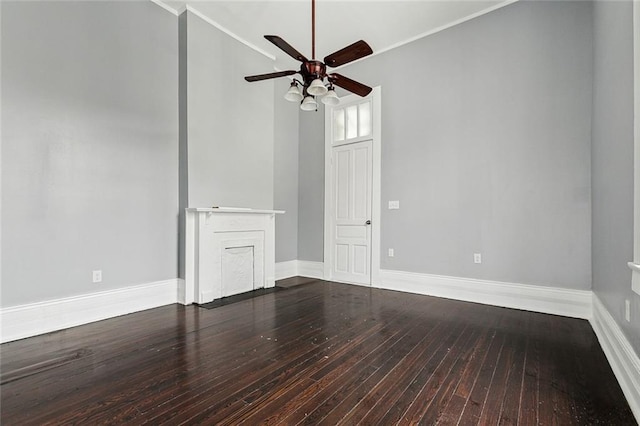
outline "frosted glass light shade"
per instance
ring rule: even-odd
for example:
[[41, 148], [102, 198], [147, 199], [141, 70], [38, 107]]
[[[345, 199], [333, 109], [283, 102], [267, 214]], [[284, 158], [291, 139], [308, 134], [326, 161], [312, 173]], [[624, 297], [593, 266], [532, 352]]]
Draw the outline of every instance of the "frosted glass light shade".
[[303, 96], [298, 86], [295, 82], [293, 82], [284, 97], [287, 101], [296, 102], [300, 102], [303, 98]]
[[334, 89], [329, 89], [326, 95], [322, 98], [322, 102], [326, 105], [335, 106], [339, 104], [340, 100], [336, 93]]
[[312, 96], [306, 96], [301, 104], [300, 108], [305, 111], [315, 111], [317, 108], [317, 104], [315, 100]]
[[310, 85], [307, 90], [308, 93], [314, 96], [321, 96], [327, 93], [327, 89], [324, 85], [321, 79], [314, 79]]

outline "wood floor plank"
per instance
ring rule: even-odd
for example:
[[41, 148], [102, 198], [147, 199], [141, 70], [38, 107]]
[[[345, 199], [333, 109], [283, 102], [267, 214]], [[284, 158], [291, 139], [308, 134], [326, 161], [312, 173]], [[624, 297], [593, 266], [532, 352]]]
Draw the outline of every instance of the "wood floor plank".
[[[420, 329], [419, 323], [404, 333], [401, 338], [388, 347], [376, 353], [376, 358], [371, 361], [370, 365], [376, 368], [376, 372], [349, 394], [322, 419], [318, 424], [323, 425], [335, 425], [342, 421], [346, 422], [348, 416], [356, 416], [355, 410], [366, 413], [371, 408], [357, 406], [367, 397], [380, 381], [384, 379], [387, 375], [395, 366], [397, 362], [405, 356], [415, 345], [420, 340], [420, 336], [416, 331]], [[441, 339], [448, 337], [444, 327], [434, 328], [435, 333], [434, 338]], [[376, 401], [369, 401], [368, 404], [372, 404]]]
[[460, 380], [447, 406], [443, 411], [442, 416], [438, 419], [437, 424], [445, 424], [443, 425], [457, 424], [461, 413], [462, 413], [475, 383], [492, 344], [496, 333], [495, 329], [491, 327], [486, 329], [485, 333], [478, 340], [465, 369], [461, 374]]
[[424, 425], [435, 425], [443, 416], [445, 408], [448, 404], [459, 381], [461, 373], [464, 368], [467, 361], [472, 352], [471, 343], [474, 337], [470, 337], [465, 343], [466, 346], [460, 356], [455, 361], [448, 373], [442, 381], [437, 391], [432, 397], [430, 402], [426, 408], [422, 410], [422, 415], [419, 424]]
[[[389, 405], [393, 405], [396, 402], [403, 396], [402, 390], [407, 387], [416, 374], [418, 367], [422, 361], [429, 358], [429, 351], [432, 350], [436, 341], [442, 339], [442, 334], [437, 332], [444, 330], [445, 326], [440, 323], [440, 328], [435, 327], [427, 334], [423, 338], [403, 359], [399, 361], [389, 373], [372, 388], [367, 397], [362, 403], [364, 405], [368, 404], [372, 407], [364, 415], [353, 412], [357, 417], [358, 422], [365, 424], [379, 424], [380, 420], [389, 411]], [[385, 400], [389, 404], [378, 404], [377, 401]], [[364, 414], [364, 409], [359, 412]], [[344, 419], [348, 421], [348, 416]]]
[[514, 362], [514, 358], [517, 354], [515, 347], [518, 337], [511, 333], [505, 333], [505, 343], [499, 356], [499, 360], [490, 383], [488, 392], [479, 421], [482, 424], [489, 424], [494, 425], [498, 424], [501, 413], [501, 408], [507, 392], [507, 386], [509, 375], [511, 372], [511, 368]]
[[[517, 335], [514, 344], [513, 356], [509, 370], [504, 397], [501, 405], [499, 423], [501, 425], [517, 425], [519, 420], [520, 407], [521, 401], [523, 377], [527, 339], [525, 335]], [[519, 322], [523, 328], [524, 322]]]
[[473, 335], [475, 331], [470, 324], [465, 324], [463, 328], [459, 331], [451, 334], [452, 338], [444, 347], [447, 348], [447, 353], [442, 355], [442, 360], [424, 384], [412, 403], [402, 416], [402, 420], [414, 424], [418, 424], [429, 409], [436, 403], [440, 402], [436, 397], [442, 388], [442, 384], [449, 375], [451, 369], [456, 363], [461, 350], [468, 349], [467, 342], [473, 339]]
[[489, 424], [558, 425], [585, 424], [631, 425], [636, 423], [596, 337], [587, 321], [303, 278], [288, 280], [289, 289], [209, 310], [191, 306], [171, 305], [0, 345], [0, 421], [1, 425], [84, 424], [282, 424], [455, 424], [466, 425]]
[[482, 365], [479, 373], [473, 385], [471, 392], [459, 417], [458, 424], [463, 425], [478, 425], [489, 390], [490, 384], [499, 361], [499, 357], [505, 344], [505, 335], [496, 330], [486, 357], [482, 361]]
[[533, 426], [539, 423], [538, 419], [539, 393], [538, 385], [540, 376], [539, 372], [541, 355], [540, 350], [542, 343], [540, 339], [535, 333], [531, 333], [531, 325], [529, 325], [529, 334], [533, 336], [528, 340], [525, 350], [524, 369], [520, 397], [521, 402], [518, 417], [518, 423], [524, 426]]
[[[339, 395], [346, 395], [373, 374], [378, 369], [369, 365], [369, 364], [385, 346], [390, 344], [399, 337], [400, 330], [394, 326], [411, 322], [411, 315], [398, 315], [395, 319], [387, 321], [385, 328], [381, 329], [379, 335], [370, 337], [366, 342], [333, 359], [310, 377], [317, 382], [304, 392], [293, 399], [286, 402], [282, 413], [278, 414], [277, 422], [286, 421], [287, 424], [296, 424], [300, 422], [313, 424], [321, 419], [342, 399]], [[265, 422], [271, 420], [267, 418]]]

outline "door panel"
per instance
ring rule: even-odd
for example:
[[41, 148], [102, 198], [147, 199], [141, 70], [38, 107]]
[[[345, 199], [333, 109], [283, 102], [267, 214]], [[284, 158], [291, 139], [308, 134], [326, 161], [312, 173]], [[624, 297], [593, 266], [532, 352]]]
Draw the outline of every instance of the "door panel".
[[341, 150], [335, 154], [335, 170], [336, 216], [337, 219], [349, 219], [350, 189], [350, 176], [351, 150]]
[[349, 244], [336, 244], [336, 248], [335, 253], [336, 253], [335, 264], [335, 271], [346, 273], [348, 273], [349, 267]]

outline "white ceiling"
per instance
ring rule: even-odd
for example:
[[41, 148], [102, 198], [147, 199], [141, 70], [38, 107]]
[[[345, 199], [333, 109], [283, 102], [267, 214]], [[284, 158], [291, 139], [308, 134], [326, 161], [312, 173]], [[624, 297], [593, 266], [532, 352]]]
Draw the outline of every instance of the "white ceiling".
[[[362, 39], [369, 43], [375, 54], [389, 49], [511, 3], [517, 0], [414, 0], [410, 1], [368, 0], [316, 0], [316, 59], [322, 60], [325, 56], [358, 40]], [[298, 69], [299, 64], [262, 37], [266, 34], [279, 36], [311, 60], [311, 0], [271, 0], [255, 1], [238, 0], [232, 1], [152, 0], [178, 14], [186, 8], [207, 18], [245, 42], [265, 53], [276, 58], [275, 67], [279, 69]]]

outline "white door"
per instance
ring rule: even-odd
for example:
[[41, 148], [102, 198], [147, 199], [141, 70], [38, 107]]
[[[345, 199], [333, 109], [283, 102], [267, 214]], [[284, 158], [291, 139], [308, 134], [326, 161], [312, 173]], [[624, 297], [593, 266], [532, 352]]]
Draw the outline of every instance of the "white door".
[[336, 280], [370, 285], [371, 247], [371, 188], [372, 176], [371, 172], [372, 146], [371, 140], [338, 146], [333, 149], [333, 180], [334, 184], [333, 205], [334, 215], [332, 261], [332, 278]]
[[328, 164], [325, 186], [327, 193], [325, 223], [325, 279], [367, 285], [371, 285], [372, 258], [372, 229], [379, 224], [373, 223], [372, 206], [374, 183], [374, 152], [375, 141], [373, 121], [373, 97], [362, 98], [354, 95], [342, 99], [339, 106], [327, 107], [326, 116], [327, 153], [326, 160]]

